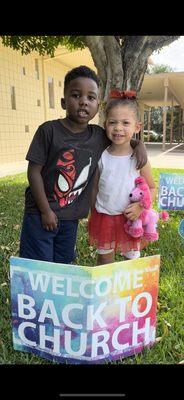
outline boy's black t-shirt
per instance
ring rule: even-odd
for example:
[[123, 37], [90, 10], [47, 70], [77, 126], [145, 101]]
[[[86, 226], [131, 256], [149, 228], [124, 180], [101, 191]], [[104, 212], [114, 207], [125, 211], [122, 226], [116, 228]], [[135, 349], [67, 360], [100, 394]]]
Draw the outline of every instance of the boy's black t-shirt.
[[[46, 122], [40, 125], [34, 136], [26, 156], [27, 160], [43, 166], [42, 172], [41, 172], [44, 184], [45, 192], [51, 208], [55, 212], [59, 219], [63, 219], [67, 220], [74, 219], [79, 219], [87, 217], [91, 202], [91, 198], [94, 174], [100, 157], [103, 151], [110, 143], [109, 139], [106, 136], [104, 129], [97, 125], [89, 124], [84, 132], [80, 133], [73, 133], [63, 125], [60, 119]], [[29, 186], [25, 193], [25, 211], [29, 213], [37, 213], [39, 212]]]

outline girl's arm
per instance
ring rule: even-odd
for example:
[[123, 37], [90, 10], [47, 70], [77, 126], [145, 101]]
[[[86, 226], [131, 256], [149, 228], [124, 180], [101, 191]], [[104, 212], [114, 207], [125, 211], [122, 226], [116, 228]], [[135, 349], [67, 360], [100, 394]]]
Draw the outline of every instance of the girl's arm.
[[130, 143], [132, 148], [133, 148], [133, 154], [132, 156], [136, 158], [137, 162], [136, 164], [136, 168], [139, 170], [145, 166], [147, 162], [147, 153], [146, 148], [143, 142], [139, 141], [140, 140], [131, 139]]
[[[147, 161], [146, 165], [140, 170], [140, 174], [144, 177], [149, 187], [152, 201], [153, 202], [155, 198], [156, 192], [156, 190], [154, 180], [152, 174], [151, 167], [149, 161]], [[124, 212], [125, 216], [132, 221], [134, 221], [138, 219], [140, 215], [144, 208], [145, 207], [141, 206], [139, 202], [134, 202], [136, 203], [131, 203], [126, 209]]]
[[100, 176], [99, 168], [97, 167], [95, 174], [93, 185], [92, 196], [92, 202], [91, 207], [92, 211], [94, 207], [95, 208], [96, 199], [98, 191], [99, 178]]
[[147, 161], [146, 165], [140, 170], [140, 174], [144, 177], [149, 187], [152, 201], [152, 204], [155, 199], [156, 195], [156, 188], [152, 173], [151, 166], [149, 161]]
[[30, 185], [31, 191], [33, 195], [38, 208], [39, 208], [41, 215], [42, 225], [44, 229], [48, 230], [52, 230], [57, 228], [57, 224], [58, 220], [56, 215], [52, 210], [47, 199], [45, 192], [43, 181], [41, 174], [41, 173], [43, 166], [41, 165], [36, 164], [32, 162], [29, 162], [28, 167], [28, 180]]

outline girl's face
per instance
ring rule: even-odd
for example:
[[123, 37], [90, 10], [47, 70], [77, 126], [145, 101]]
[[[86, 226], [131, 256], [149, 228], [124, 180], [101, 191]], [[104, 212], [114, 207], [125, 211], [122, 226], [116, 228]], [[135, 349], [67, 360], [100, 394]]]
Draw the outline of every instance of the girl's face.
[[106, 133], [108, 137], [114, 144], [119, 145], [129, 142], [132, 137], [134, 133], [138, 133], [139, 132], [141, 127], [141, 123], [137, 121], [135, 112], [134, 111], [129, 105], [122, 105], [118, 104], [109, 110], [106, 120], [105, 125]]

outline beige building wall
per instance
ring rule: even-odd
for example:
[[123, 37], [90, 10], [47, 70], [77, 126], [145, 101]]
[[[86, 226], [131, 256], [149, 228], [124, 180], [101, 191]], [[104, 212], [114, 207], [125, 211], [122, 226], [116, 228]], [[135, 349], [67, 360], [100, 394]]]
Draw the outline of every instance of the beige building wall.
[[[2, 45], [2, 41], [0, 39], [0, 165], [20, 161], [24, 161], [29, 145], [38, 126], [45, 121], [65, 117], [65, 111], [61, 109], [60, 101], [63, 94], [63, 90], [64, 76], [73, 66], [63, 64], [55, 59], [48, 59], [44, 60], [36, 51], [28, 55], [21, 55], [21, 51], [16, 51]], [[53, 79], [54, 108], [50, 108], [49, 101], [48, 79]], [[17, 109], [12, 109], [12, 104], [11, 95], [13, 89], [15, 96], [15, 103], [13, 106]], [[77, 54], [76, 61], [76, 66], [81, 65], [79, 56]], [[98, 123], [98, 116], [96, 116], [90, 123]], [[38, 65], [38, 72], [36, 72], [35, 63]]]

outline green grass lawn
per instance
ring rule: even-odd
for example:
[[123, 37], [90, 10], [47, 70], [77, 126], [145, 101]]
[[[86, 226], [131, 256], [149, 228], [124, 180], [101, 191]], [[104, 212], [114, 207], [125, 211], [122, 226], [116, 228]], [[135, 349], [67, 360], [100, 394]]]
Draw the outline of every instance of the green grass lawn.
[[[178, 226], [181, 220], [184, 219], [184, 212], [174, 211], [169, 212], [170, 219], [167, 223], [159, 222], [160, 237], [158, 242], [150, 243], [146, 249], [142, 251], [142, 256], [152, 255], [157, 254], [161, 254], [161, 264], [157, 319], [157, 340], [152, 348], [143, 350], [140, 354], [117, 361], [114, 363], [131, 364], [175, 364], [184, 360], [184, 242], [178, 233]], [[12, 344], [10, 295], [9, 276], [9, 257], [13, 255], [18, 257], [19, 242], [19, 238], [24, 206], [24, 191], [27, 184], [26, 174], [18, 174], [18, 175], [2, 178], [0, 180], [0, 301], [0, 364], [50, 364], [50, 362], [28, 353], [14, 351]], [[77, 264], [82, 265], [95, 265], [96, 259], [96, 254], [94, 249], [88, 245], [86, 225], [86, 220], [82, 220], [79, 225], [78, 238], [78, 253]], [[154, 178], [158, 186], [159, 172], [173, 172], [184, 173], [184, 170], [153, 169]], [[120, 256], [116, 256], [116, 260], [121, 260]]]

